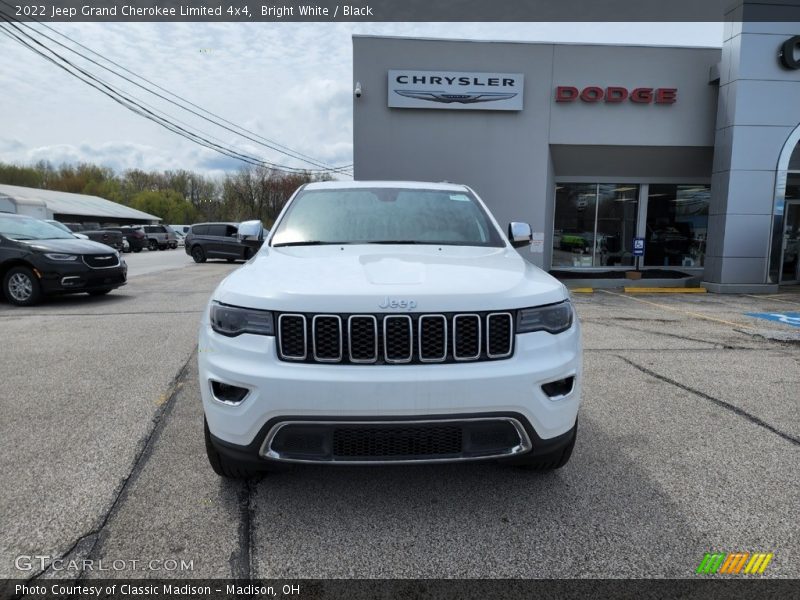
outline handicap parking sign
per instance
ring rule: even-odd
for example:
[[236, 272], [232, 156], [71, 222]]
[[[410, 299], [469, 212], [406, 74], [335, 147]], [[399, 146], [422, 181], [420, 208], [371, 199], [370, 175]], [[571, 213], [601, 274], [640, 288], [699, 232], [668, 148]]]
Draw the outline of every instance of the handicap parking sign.
[[637, 237], [633, 239], [633, 252], [634, 256], [644, 256], [645, 239], [641, 237]]
[[789, 312], [787, 313], [744, 313], [748, 316], [782, 323], [796, 327], [800, 327], [800, 312]]

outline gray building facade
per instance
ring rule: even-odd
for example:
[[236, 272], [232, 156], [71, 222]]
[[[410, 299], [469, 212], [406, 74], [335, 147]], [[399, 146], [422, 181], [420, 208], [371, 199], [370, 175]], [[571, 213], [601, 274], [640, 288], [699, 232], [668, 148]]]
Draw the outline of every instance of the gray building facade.
[[473, 187], [501, 222], [527, 221], [536, 233], [536, 242], [524, 256], [546, 270], [600, 272], [635, 267], [683, 272], [699, 276], [712, 292], [771, 291], [780, 283], [797, 282], [800, 239], [800, 152], [793, 154], [800, 137], [800, 22], [741, 22], [747, 3], [728, 12], [722, 48], [703, 48], [468, 41], [357, 36], [353, 37], [354, 131], [355, 179], [401, 179], [461, 182]]

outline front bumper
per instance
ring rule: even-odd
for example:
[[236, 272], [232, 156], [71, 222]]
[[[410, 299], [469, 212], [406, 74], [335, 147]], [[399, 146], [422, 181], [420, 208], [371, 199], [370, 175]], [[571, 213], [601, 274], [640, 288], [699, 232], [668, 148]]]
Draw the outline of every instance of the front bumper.
[[[383, 421], [461, 416], [514, 415], [526, 430], [534, 446], [569, 433], [575, 425], [581, 394], [582, 371], [580, 326], [577, 322], [569, 331], [554, 335], [544, 332], [517, 334], [514, 355], [504, 360], [450, 364], [396, 365], [336, 365], [289, 363], [277, 359], [275, 338], [246, 334], [231, 339], [213, 332], [206, 319], [200, 330], [198, 356], [202, 400], [210, 432], [216, 443], [244, 449], [258, 457], [269, 425], [290, 419], [299, 420], [361, 419]], [[211, 387], [211, 380], [248, 389], [247, 395], [240, 403], [233, 405], [216, 400]], [[574, 376], [572, 390], [563, 396], [549, 397], [541, 385]]]
[[42, 290], [46, 294], [63, 294], [85, 292], [119, 287], [125, 285], [127, 280], [127, 265], [120, 257], [120, 265], [112, 268], [96, 269], [87, 266], [81, 262], [59, 264], [56, 266], [42, 261], [36, 268]]
[[[519, 455], [545, 456], [560, 452], [574, 440], [577, 423], [566, 433], [549, 439], [541, 439], [521, 415], [510, 413], [485, 413], [480, 415], [428, 415], [419, 419], [415, 417], [376, 421], [364, 419], [354, 420], [334, 417], [318, 420], [289, 417], [268, 421], [250, 444], [243, 446], [224, 441], [211, 434], [211, 442], [218, 453], [233, 462], [247, 464], [257, 467], [265, 462], [349, 465], [376, 465], [434, 463], [489, 460], [514, 463]], [[405, 427], [420, 423], [436, 426], [446, 425], [469, 426], [476, 423], [478, 427], [492, 422], [497, 423], [513, 423], [515, 443], [507, 445], [501, 440], [488, 438], [464, 440], [462, 452], [447, 456], [438, 455], [390, 456], [385, 455], [360, 458], [338, 458], [333, 454], [327, 458], [316, 456], [302, 456], [296, 449], [294, 455], [280, 454], [283, 448], [278, 448], [275, 442], [276, 437], [289, 426], [303, 425], [312, 426], [323, 423], [332, 429], [343, 425], [369, 427]]]

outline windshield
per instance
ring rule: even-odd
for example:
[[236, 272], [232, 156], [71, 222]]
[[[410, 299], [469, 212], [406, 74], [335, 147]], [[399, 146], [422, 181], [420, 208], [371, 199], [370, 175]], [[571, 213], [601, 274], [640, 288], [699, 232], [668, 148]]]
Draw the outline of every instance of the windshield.
[[47, 221], [45, 222], [63, 231], [71, 234], [73, 232], [65, 225], [57, 221]]
[[75, 239], [75, 236], [45, 222], [31, 218], [7, 217], [0, 216], [0, 233], [8, 238], [16, 240], [70, 239]]
[[294, 199], [279, 223], [272, 239], [272, 246], [323, 244], [348, 244], [379, 243], [479, 246], [503, 247], [502, 239], [475, 197], [468, 192], [424, 189], [360, 188], [346, 189], [311, 190], [302, 192]]

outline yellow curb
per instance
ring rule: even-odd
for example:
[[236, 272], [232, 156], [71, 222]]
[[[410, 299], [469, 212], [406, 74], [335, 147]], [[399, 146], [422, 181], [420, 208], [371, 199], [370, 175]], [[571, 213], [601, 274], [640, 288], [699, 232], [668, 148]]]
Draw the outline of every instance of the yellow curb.
[[595, 289], [591, 288], [570, 288], [569, 292], [578, 293], [593, 293]]
[[700, 287], [673, 288], [667, 287], [624, 287], [624, 292], [627, 293], [707, 293], [707, 289]]

